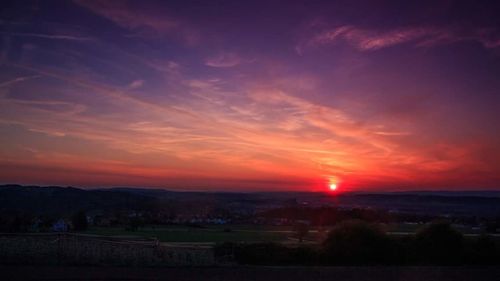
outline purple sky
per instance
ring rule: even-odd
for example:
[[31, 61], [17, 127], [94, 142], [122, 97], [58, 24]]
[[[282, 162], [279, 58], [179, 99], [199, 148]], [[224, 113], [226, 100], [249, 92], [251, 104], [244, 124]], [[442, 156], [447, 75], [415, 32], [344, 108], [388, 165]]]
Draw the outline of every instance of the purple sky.
[[85, 186], [131, 186], [223, 190], [323, 190], [330, 183], [337, 183], [340, 190], [487, 189], [500, 188], [500, 27], [500, 6], [492, 1], [123, 1], [1, 1], [0, 17], [0, 182]]

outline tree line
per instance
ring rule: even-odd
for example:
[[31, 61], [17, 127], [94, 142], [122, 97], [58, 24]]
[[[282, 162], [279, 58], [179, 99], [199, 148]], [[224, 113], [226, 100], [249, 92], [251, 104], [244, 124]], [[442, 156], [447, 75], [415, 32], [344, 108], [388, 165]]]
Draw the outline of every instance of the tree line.
[[414, 235], [407, 235], [403, 236], [389, 235], [382, 230], [379, 225], [358, 220], [349, 220], [338, 223], [329, 233], [324, 241], [318, 245], [303, 245], [296, 247], [275, 243], [242, 244], [234, 243], [223, 243], [216, 246], [216, 256], [223, 256], [231, 255], [239, 264], [264, 265], [462, 265], [466, 264], [475, 265], [487, 265], [500, 264], [500, 252], [499, 243], [496, 237], [485, 235], [473, 237], [466, 237], [461, 233], [453, 228], [448, 222], [438, 221], [427, 224]]

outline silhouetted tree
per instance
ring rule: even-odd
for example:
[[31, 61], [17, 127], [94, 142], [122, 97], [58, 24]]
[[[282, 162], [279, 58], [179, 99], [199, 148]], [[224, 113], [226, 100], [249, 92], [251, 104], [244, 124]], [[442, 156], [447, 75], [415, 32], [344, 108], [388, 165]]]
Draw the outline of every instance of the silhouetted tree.
[[485, 224], [485, 228], [486, 232], [491, 233], [497, 233], [497, 229], [499, 228], [499, 223], [496, 221], [490, 221]]
[[422, 261], [426, 263], [451, 264], [459, 262], [462, 256], [463, 250], [463, 235], [452, 227], [448, 222], [433, 222], [417, 232], [416, 239], [416, 249]]
[[87, 218], [85, 213], [84, 211], [80, 211], [76, 213], [75, 213], [72, 218], [73, 229], [76, 231], [83, 231], [87, 230], [88, 226]]
[[387, 236], [378, 226], [361, 221], [354, 220], [340, 223], [331, 230], [323, 244], [325, 255], [328, 263], [345, 264], [383, 264], [389, 262], [393, 257], [394, 253], [392, 245], [390, 240]]
[[469, 261], [475, 264], [493, 264], [497, 263], [499, 258], [497, 245], [491, 236], [483, 234], [476, 239], [472, 249], [472, 253], [469, 253], [470, 259]]
[[12, 232], [27, 232], [32, 224], [33, 218], [29, 215], [25, 213], [15, 213], [13, 214], [8, 214], [2, 221], [1, 231]]
[[130, 219], [127, 226], [126, 226], [125, 230], [130, 231], [137, 231], [139, 228], [140, 227], [144, 225], [144, 223], [140, 218], [134, 217], [135, 218], [130, 218]]

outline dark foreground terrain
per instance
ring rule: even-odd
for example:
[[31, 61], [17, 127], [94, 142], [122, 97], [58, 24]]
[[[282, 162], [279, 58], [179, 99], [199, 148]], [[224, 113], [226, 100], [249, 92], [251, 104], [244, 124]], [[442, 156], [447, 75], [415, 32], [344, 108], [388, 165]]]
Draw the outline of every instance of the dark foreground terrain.
[[285, 280], [289, 281], [300, 280], [357, 281], [361, 280], [386, 281], [399, 280], [403, 281], [424, 280], [428, 281], [469, 280], [500, 280], [500, 267], [494, 267], [250, 267], [246, 266], [230, 267], [181, 267], [159, 268], [77, 267], [43, 267], [21, 266], [0, 266], [0, 280], [170, 280], [181, 281], [202, 280], [206, 281], [227, 280], [241, 281], [252, 280], [273, 280]]

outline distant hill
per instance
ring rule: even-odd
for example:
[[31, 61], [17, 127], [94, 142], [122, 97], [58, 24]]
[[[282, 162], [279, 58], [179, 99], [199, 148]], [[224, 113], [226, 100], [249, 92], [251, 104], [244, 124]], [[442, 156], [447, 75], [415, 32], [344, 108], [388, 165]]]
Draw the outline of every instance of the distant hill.
[[0, 189], [0, 211], [4, 212], [13, 211], [19, 211], [39, 213], [69, 213], [81, 210], [89, 211], [94, 210], [104, 211], [125, 210], [129, 211], [152, 210], [156, 211], [165, 209], [174, 210], [178, 213], [195, 214], [202, 209], [220, 209], [245, 213], [293, 204], [315, 207], [322, 206], [337, 206], [347, 208], [375, 208], [399, 212], [438, 215], [451, 215], [500, 216], [500, 192], [490, 191], [428, 191], [377, 193], [348, 193], [333, 195], [328, 193], [308, 192], [267, 192], [245, 193], [215, 192], [185, 192], [156, 189], [126, 188], [117, 188], [90, 190], [68, 187], [50, 186], [46, 187], [11, 185], [2, 185]]
[[370, 206], [368, 207], [390, 210], [399, 212], [438, 215], [452, 215], [475, 216], [500, 216], [500, 197], [492, 196], [483, 196], [473, 193], [468, 194], [463, 192], [456, 193], [452, 192], [443, 192], [435, 193], [431, 192], [417, 193], [409, 193], [404, 192], [400, 193], [355, 194], [342, 196], [338, 199], [339, 205], [351, 207], [358, 206]]
[[377, 193], [380, 194], [396, 194], [419, 195], [432, 195], [436, 196], [455, 197], [468, 197], [472, 196], [477, 197], [495, 197], [500, 198], [500, 191], [492, 191], [488, 190], [478, 191], [470, 191], [465, 190], [467, 191], [405, 191], [401, 192], [383, 193]]
[[158, 201], [156, 198], [123, 192], [118, 191], [86, 190], [70, 187], [46, 186], [48, 187], [11, 185], [4, 185], [0, 187], [0, 211], [16, 211], [53, 214], [71, 213], [80, 210], [103, 210], [101, 211], [126, 209], [130, 210], [143, 209], [154, 204]]

